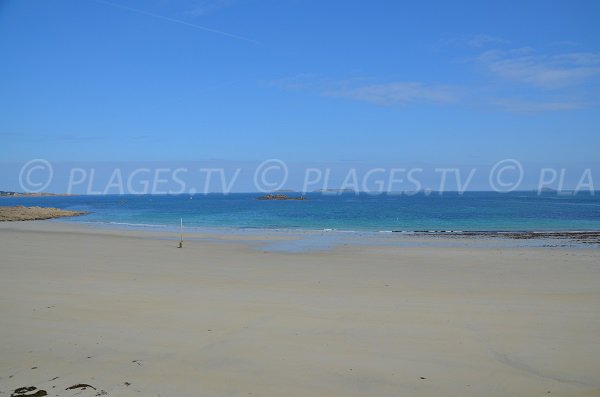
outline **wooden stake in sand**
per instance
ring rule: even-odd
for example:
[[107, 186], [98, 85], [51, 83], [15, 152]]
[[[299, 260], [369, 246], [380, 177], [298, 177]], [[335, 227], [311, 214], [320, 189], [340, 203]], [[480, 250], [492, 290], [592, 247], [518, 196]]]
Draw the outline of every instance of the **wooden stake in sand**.
[[180, 241], [178, 247], [178, 248], [182, 248], [183, 246], [183, 234], [182, 230], [183, 230], [182, 218], [180, 218]]

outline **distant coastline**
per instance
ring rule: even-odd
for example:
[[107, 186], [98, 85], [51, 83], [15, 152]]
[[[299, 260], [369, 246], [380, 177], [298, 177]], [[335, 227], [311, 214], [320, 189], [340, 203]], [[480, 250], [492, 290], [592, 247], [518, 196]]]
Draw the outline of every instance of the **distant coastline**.
[[34, 193], [15, 192], [13, 191], [0, 191], [0, 197], [36, 197], [65, 196], [75, 196], [74, 194], [60, 193], [59, 194], [53, 193], [44, 193], [46, 192]]

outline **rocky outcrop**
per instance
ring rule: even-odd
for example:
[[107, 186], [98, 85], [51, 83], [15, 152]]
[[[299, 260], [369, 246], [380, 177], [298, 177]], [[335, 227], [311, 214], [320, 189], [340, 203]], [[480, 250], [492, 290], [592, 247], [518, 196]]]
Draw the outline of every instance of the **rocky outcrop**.
[[257, 198], [259, 199], [257, 200], [306, 200], [306, 198], [302, 196], [298, 197], [290, 197], [284, 194], [268, 194]]
[[34, 207], [14, 206], [10, 207], [4, 206], [0, 206], [0, 221], [17, 221], [40, 220], [64, 217], [67, 217], [83, 215], [90, 212], [64, 210], [56, 208], [46, 207]]

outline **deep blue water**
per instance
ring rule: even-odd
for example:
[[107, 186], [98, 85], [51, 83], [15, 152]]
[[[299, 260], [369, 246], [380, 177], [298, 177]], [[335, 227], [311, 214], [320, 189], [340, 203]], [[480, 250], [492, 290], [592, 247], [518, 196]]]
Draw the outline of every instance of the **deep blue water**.
[[334, 196], [309, 194], [306, 201], [265, 201], [255, 200], [260, 194], [200, 195], [178, 195], [174, 196], [128, 195], [1, 198], [0, 205], [51, 206], [66, 209], [92, 211], [92, 214], [68, 219], [78, 222], [119, 223], [137, 225], [177, 226], [181, 216], [186, 226], [201, 227], [325, 229], [368, 231], [383, 231], [398, 230], [407, 231], [430, 230], [481, 231], [526, 230], [600, 230], [600, 194], [580, 193], [574, 197], [547, 193], [539, 196], [534, 192], [514, 192], [505, 194], [489, 192], [467, 192], [461, 196], [456, 193], [406, 196], [384, 195], [377, 196], [346, 194]]

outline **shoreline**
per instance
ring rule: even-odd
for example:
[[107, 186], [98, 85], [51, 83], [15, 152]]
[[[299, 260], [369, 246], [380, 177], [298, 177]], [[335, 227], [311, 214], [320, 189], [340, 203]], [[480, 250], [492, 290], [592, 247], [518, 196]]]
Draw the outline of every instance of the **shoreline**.
[[[416, 230], [412, 231], [396, 230], [383, 231], [365, 230], [318, 229], [290, 228], [267, 228], [222, 226], [218, 227], [212, 226], [188, 226], [184, 225], [184, 231], [193, 234], [228, 234], [233, 235], [260, 234], [306, 235], [323, 234], [367, 236], [374, 238], [387, 235], [399, 237], [445, 238], [452, 239], [498, 239], [510, 241], [539, 241], [553, 240], [570, 242], [600, 246], [600, 230], [488, 230]], [[179, 232], [179, 227], [175, 225], [147, 224], [122, 222], [98, 222], [63, 218], [53, 220], [62, 223], [82, 224], [101, 229], [126, 230], [156, 232]]]
[[[329, 251], [338, 247], [358, 247], [370, 245], [376, 247], [429, 247], [433, 248], [456, 247], [484, 249], [493, 248], [501, 249], [536, 248], [552, 249], [553, 248], [596, 249], [600, 248], [598, 233], [581, 231], [571, 232], [525, 232], [521, 233], [507, 232], [417, 233], [393, 233], [327, 230], [289, 229], [271, 229], [216, 227], [197, 228], [199, 227], [183, 227], [184, 241], [204, 241], [209, 242], [222, 241], [257, 241], [261, 243], [255, 249], [273, 252], [301, 253]], [[179, 241], [179, 228], [159, 225], [136, 225], [116, 223], [85, 222], [68, 218], [61, 218], [42, 221], [4, 222], [4, 224], [23, 224], [22, 229], [33, 230], [78, 230], [91, 233], [96, 232], [122, 234], [132, 234], [142, 238]]]
[[[214, 230], [215, 231], [246, 231], [269, 232], [304, 232], [308, 233], [315, 232], [349, 233], [371, 234], [390, 233], [394, 233], [402, 235], [439, 236], [473, 236], [504, 235], [509, 236], [534, 235], [593, 235], [600, 234], [600, 229], [527, 229], [469, 230], [435, 229], [427, 230], [423, 229], [405, 230], [349, 229], [327, 228], [277, 227], [234, 226], [228, 225], [221, 226], [207, 225], [202, 225], [186, 226], [184, 221], [184, 228], [189, 230], [200, 231]], [[70, 222], [78, 224], [95, 225], [103, 227], [128, 228], [168, 229], [179, 230], [179, 226], [175, 224], [160, 224], [111, 221], [95, 221], [60, 219], [61, 222]]]

